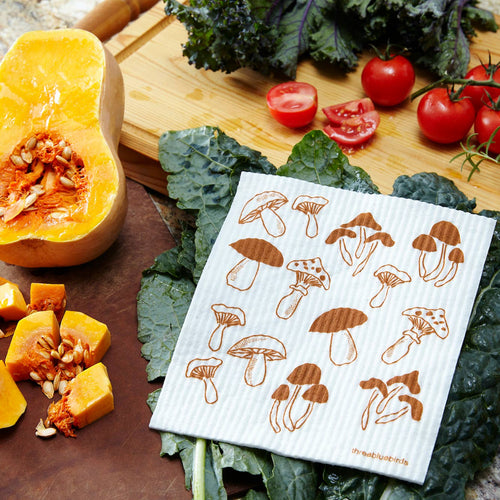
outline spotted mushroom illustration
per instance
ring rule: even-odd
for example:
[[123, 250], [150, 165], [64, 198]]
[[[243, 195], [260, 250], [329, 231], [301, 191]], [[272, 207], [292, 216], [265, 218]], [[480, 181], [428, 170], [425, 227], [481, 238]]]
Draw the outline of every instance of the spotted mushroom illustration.
[[330, 309], [316, 318], [309, 328], [309, 332], [322, 333], [330, 334], [330, 341], [329, 358], [334, 365], [340, 366], [352, 363], [357, 359], [357, 348], [354, 340], [350, 332], [350, 330], [365, 323], [368, 318], [364, 312], [353, 308], [340, 308]]
[[266, 191], [256, 195], [246, 202], [242, 210], [239, 219], [239, 224], [244, 224], [259, 220], [262, 222], [264, 228], [269, 235], [273, 237], [281, 237], [286, 231], [286, 227], [283, 221], [276, 212], [283, 205], [289, 201], [282, 193], [275, 191]]
[[307, 217], [306, 236], [310, 238], [315, 238], [318, 234], [319, 229], [316, 215], [317, 216], [323, 207], [328, 204], [328, 200], [321, 196], [315, 196], [301, 195], [295, 199], [292, 205], [292, 209], [296, 210], [305, 214]]
[[245, 291], [251, 288], [255, 280], [261, 265], [262, 264], [274, 267], [281, 267], [283, 264], [283, 255], [274, 245], [262, 239], [256, 238], [244, 238], [229, 245], [238, 252], [243, 257], [228, 273], [226, 277], [226, 283], [230, 286], [241, 291]]
[[269, 416], [269, 420], [272, 428], [275, 433], [281, 432], [281, 427], [279, 423], [279, 411], [281, 406], [284, 401], [288, 400], [290, 391], [289, 390], [289, 386], [286, 384], [281, 384], [273, 393], [271, 397], [273, 401]]
[[306, 391], [308, 387], [319, 384], [321, 379], [321, 369], [316, 364], [310, 363], [304, 363], [294, 368], [287, 378], [287, 382], [291, 384], [293, 388], [292, 395], [288, 400], [284, 411], [283, 420], [284, 425], [289, 431], [293, 431], [295, 428], [295, 424], [292, 412], [295, 413], [294, 406], [298, 397], [302, 391]]
[[218, 351], [222, 345], [224, 332], [228, 327], [235, 326], [244, 326], [246, 321], [245, 314], [243, 310], [237, 307], [226, 306], [225, 304], [212, 304], [211, 308], [215, 315], [217, 326], [212, 332], [208, 344], [209, 348], [213, 351]]
[[437, 247], [434, 239], [429, 235], [425, 234], [421, 234], [416, 237], [412, 243], [412, 247], [420, 251], [419, 258], [419, 274], [422, 279], [427, 275], [427, 269], [425, 264], [425, 260], [428, 255], [437, 251]]
[[294, 429], [300, 429], [305, 423], [311, 414], [315, 405], [328, 403], [329, 395], [328, 390], [326, 386], [322, 384], [314, 384], [302, 394], [302, 399], [308, 402], [306, 410], [301, 417], [298, 418], [295, 423]]
[[303, 297], [307, 295], [310, 287], [316, 287], [328, 290], [330, 286], [330, 277], [324, 268], [320, 258], [318, 257], [312, 259], [294, 260], [288, 263], [286, 268], [295, 273], [295, 283], [290, 286], [291, 292], [283, 297], [281, 299], [276, 309], [276, 315], [283, 319], [289, 319], [294, 313]]
[[446, 257], [447, 251], [450, 246], [454, 247], [461, 242], [460, 234], [458, 228], [451, 222], [443, 220], [438, 222], [432, 226], [429, 235], [440, 242], [441, 246], [441, 250], [438, 263], [433, 270], [427, 273], [424, 277], [424, 281], [430, 281], [435, 279], [439, 276], [446, 264]]
[[347, 249], [346, 240], [348, 238], [354, 240], [357, 236], [356, 232], [350, 229], [344, 228], [337, 228], [331, 232], [325, 241], [326, 244], [334, 244], [338, 242], [340, 254], [345, 263], [349, 266], [353, 266], [353, 260], [351, 252]]
[[366, 266], [370, 258], [379, 244], [381, 244], [386, 247], [392, 247], [395, 243], [390, 234], [383, 232], [377, 232], [365, 238], [365, 245], [368, 244], [370, 245], [366, 255], [362, 254], [361, 259], [359, 263], [353, 272], [353, 276], [358, 275]]
[[399, 361], [409, 353], [412, 346], [421, 344], [423, 336], [434, 335], [444, 340], [449, 335], [449, 330], [445, 316], [445, 312], [442, 308], [432, 309], [421, 307], [413, 307], [403, 311], [402, 315], [408, 318], [412, 325], [411, 329], [404, 331], [401, 337], [382, 354], [381, 358], [384, 363], [389, 364], [393, 364]]
[[361, 213], [353, 219], [347, 223], [341, 224], [341, 228], [353, 229], [353, 230], [357, 231], [358, 242], [354, 253], [355, 257], [360, 259], [365, 247], [366, 234], [366, 230], [369, 229], [375, 231], [381, 231], [382, 228], [369, 211], [365, 213]]
[[218, 369], [222, 365], [223, 361], [214, 357], [209, 358], [196, 358], [190, 361], [187, 366], [185, 376], [188, 378], [194, 378], [203, 381], [204, 385], [204, 397], [207, 404], [215, 404], [218, 400], [218, 393], [213, 380]]
[[381, 286], [377, 293], [372, 298], [369, 305], [373, 308], [380, 308], [385, 303], [390, 289], [402, 284], [411, 282], [411, 278], [409, 274], [390, 264], [387, 264], [380, 267], [374, 272], [374, 276], [379, 280]]
[[244, 380], [246, 384], [252, 387], [258, 386], [264, 383], [267, 372], [267, 363], [274, 361], [278, 361], [286, 359], [286, 349], [283, 343], [279, 340], [273, 337], [266, 335], [253, 335], [244, 338], [235, 343], [226, 353], [232, 356], [248, 360], [244, 376]]

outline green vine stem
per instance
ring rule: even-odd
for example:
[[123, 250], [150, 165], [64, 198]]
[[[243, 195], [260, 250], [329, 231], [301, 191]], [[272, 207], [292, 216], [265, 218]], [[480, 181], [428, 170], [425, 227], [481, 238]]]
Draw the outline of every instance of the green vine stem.
[[435, 88], [441, 87], [449, 85], [459, 85], [461, 86], [456, 93], [459, 96], [465, 86], [483, 86], [487, 87], [500, 88], [500, 82], [495, 81], [492, 76], [486, 80], [477, 80], [462, 78], [458, 78], [444, 77], [418, 90], [411, 95], [410, 99], [413, 100], [422, 95]]

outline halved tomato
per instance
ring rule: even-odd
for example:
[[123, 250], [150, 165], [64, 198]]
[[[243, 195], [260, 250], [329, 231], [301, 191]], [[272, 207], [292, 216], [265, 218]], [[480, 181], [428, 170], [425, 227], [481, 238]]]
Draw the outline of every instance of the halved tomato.
[[331, 124], [336, 125], [340, 125], [345, 119], [360, 115], [370, 111], [376, 110], [373, 101], [367, 97], [362, 99], [353, 100], [342, 103], [329, 106], [321, 109]]
[[380, 114], [376, 111], [369, 111], [361, 115], [345, 119], [341, 124], [337, 126], [330, 124], [324, 127], [323, 131], [332, 139], [341, 145], [348, 146], [354, 146], [365, 142], [373, 136], [380, 122]]
[[293, 128], [303, 127], [311, 123], [316, 114], [318, 105], [317, 95], [317, 91], [315, 87], [307, 83], [302, 82], [290, 81], [272, 87], [267, 94], [267, 104], [271, 114], [278, 122], [288, 127]]

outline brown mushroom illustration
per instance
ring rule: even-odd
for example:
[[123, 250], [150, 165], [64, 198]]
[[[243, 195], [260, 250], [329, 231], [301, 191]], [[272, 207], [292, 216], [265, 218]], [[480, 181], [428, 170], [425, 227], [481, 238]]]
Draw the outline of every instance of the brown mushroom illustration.
[[353, 363], [357, 357], [357, 348], [349, 329], [354, 328], [366, 322], [368, 318], [365, 313], [359, 310], [350, 308], [336, 308], [328, 311], [317, 317], [309, 328], [309, 332], [324, 333], [330, 334], [330, 345], [329, 356], [332, 363], [337, 366]]
[[269, 416], [269, 420], [272, 428], [275, 433], [281, 432], [281, 428], [278, 417], [279, 415], [279, 409], [282, 402], [287, 400], [289, 396], [289, 387], [285, 384], [281, 384], [273, 393], [271, 397], [273, 401]]
[[281, 299], [276, 309], [276, 315], [283, 319], [287, 319], [291, 317], [295, 311], [299, 303], [304, 296], [308, 294], [308, 290], [311, 286], [321, 288], [328, 290], [330, 286], [330, 277], [324, 268], [321, 260], [318, 256], [317, 258], [301, 260], [295, 260], [288, 263], [286, 268], [291, 271], [295, 272], [296, 282], [290, 286], [291, 292], [283, 297]]
[[365, 381], [361, 381], [359, 385], [363, 389], [372, 390], [368, 403], [365, 409], [362, 414], [361, 421], [361, 426], [364, 431], [367, 427], [369, 422], [371, 408], [376, 402], [378, 398], [382, 401], [386, 398], [388, 394], [388, 390], [386, 385], [382, 380], [373, 377]]
[[370, 212], [366, 212], [358, 215], [348, 223], [341, 224], [341, 228], [358, 228], [358, 244], [356, 248], [355, 253], [356, 258], [360, 258], [363, 252], [365, 244], [366, 234], [366, 229], [371, 229], [375, 231], [381, 231], [382, 227], [377, 223], [373, 216]]
[[276, 212], [282, 206], [289, 201], [282, 193], [275, 191], [266, 191], [256, 195], [248, 201], [243, 208], [240, 215], [239, 222], [241, 224], [249, 223], [254, 221], [260, 219], [267, 233], [274, 237], [282, 236], [286, 230], [285, 224]]
[[217, 351], [222, 347], [223, 337], [226, 328], [233, 326], [244, 326], [246, 320], [244, 311], [237, 307], [231, 307], [224, 304], [213, 304], [211, 308], [215, 315], [217, 326], [211, 334], [208, 344], [209, 348], [213, 351]]
[[222, 365], [223, 361], [217, 358], [212, 357], [207, 359], [199, 358], [195, 358], [188, 363], [185, 375], [188, 378], [195, 378], [203, 381], [204, 385], [204, 397], [207, 404], [214, 404], [218, 399], [218, 395], [217, 390], [214, 384], [213, 379], [218, 368]]
[[300, 195], [293, 201], [292, 209], [297, 210], [303, 213], [307, 216], [306, 237], [313, 238], [318, 235], [318, 223], [316, 217], [323, 207], [328, 204], [328, 200], [321, 196], [314, 196]]
[[255, 280], [261, 264], [264, 264], [275, 267], [281, 267], [283, 264], [283, 255], [274, 245], [264, 240], [256, 238], [241, 239], [229, 245], [244, 257], [229, 271], [226, 277], [226, 281], [228, 285], [241, 291], [245, 291], [252, 287]]
[[392, 265], [388, 264], [380, 267], [374, 272], [374, 276], [377, 277], [381, 284], [381, 287], [378, 292], [374, 295], [370, 301], [370, 306], [373, 308], [378, 308], [383, 305], [388, 295], [390, 289], [405, 283], [411, 282], [411, 278], [408, 273], [399, 269]]
[[247, 366], [245, 371], [244, 378], [246, 384], [253, 387], [261, 385], [265, 381], [267, 370], [267, 363], [271, 361], [277, 361], [286, 359], [286, 349], [282, 342], [273, 337], [265, 335], [253, 335], [244, 338], [234, 344], [227, 352], [231, 356], [248, 360]]
[[401, 395], [397, 397], [401, 402], [406, 403], [400, 410], [391, 413], [385, 414], [378, 418], [375, 422], [377, 424], [384, 424], [395, 421], [405, 415], [410, 411], [411, 416], [413, 420], [420, 421], [423, 413], [423, 406], [421, 402], [417, 399], [411, 396], [407, 395]]
[[455, 246], [461, 242], [460, 234], [459, 231], [455, 225], [448, 221], [440, 221], [432, 226], [429, 235], [441, 242], [441, 251], [439, 261], [434, 269], [424, 276], [424, 281], [430, 281], [437, 278], [444, 268], [446, 261], [446, 253], [449, 246]]
[[365, 239], [365, 244], [371, 243], [369, 249], [367, 253], [360, 262], [353, 273], [353, 276], [355, 276], [361, 272], [365, 267], [378, 245], [380, 243], [386, 247], [390, 247], [394, 246], [395, 242], [389, 234], [385, 232], [378, 232], [373, 234]]
[[346, 238], [355, 239], [357, 235], [356, 232], [350, 229], [342, 228], [338, 228], [333, 230], [325, 241], [326, 244], [333, 244], [339, 241], [339, 249], [342, 259], [351, 267], [353, 263], [352, 255], [347, 248], [345, 240]]
[[296, 421], [294, 426], [294, 430], [301, 428], [309, 417], [310, 416], [315, 405], [320, 404], [324, 404], [328, 401], [329, 397], [328, 389], [325, 385], [321, 384], [317, 384], [312, 386], [303, 393], [302, 396], [303, 399], [308, 402], [306, 410], [302, 416]]
[[423, 278], [427, 274], [427, 270], [425, 264], [425, 258], [429, 253], [433, 253], [437, 251], [437, 247], [434, 239], [430, 235], [422, 234], [417, 236], [412, 243], [412, 247], [420, 251], [419, 260], [419, 275]]
[[416, 394], [420, 393], [421, 388], [418, 381], [419, 373], [416, 369], [412, 372], [401, 375], [397, 375], [391, 378], [387, 382], [387, 387], [394, 386], [396, 387], [391, 387], [387, 395], [379, 404], [377, 408], [377, 413], [381, 414], [393, 398], [406, 387], [412, 394]]
[[402, 336], [382, 354], [382, 361], [387, 364], [394, 364], [408, 354], [413, 344], [420, 344], [423, 336], [434, 334], [443, 339], [447, 337], [449, 332], [444, 310], [440, 308], [436, 309], [431, 309], [420, 307], [413, 307], [402, 312], [403, 316], [408, 317], [412, 325], [412, 328], [403, 332]]
[[290, 431], [294, 431], [294, 424], [292, 416], [292, 412], [294, 404], [303, 387], [319, 384], [321, 377], [321, 370], [317, 365], [310, 363], [305, 363], [298, 366], [291, 372], [287, 378], [287, 381], [294, 386], [291, 398], [288, 401], [284, 411], [283, 422], [286, 428]]
[[464, 256], [463, 251], [459, 248], [453, 248], [448, 255], [448, 260], [452, 263], [450, 268], [444, 277], [434, 283], [434, 286], [440, 287], [448, 283], [453, 280], [457, 272], [459, 264], [464, 263]]

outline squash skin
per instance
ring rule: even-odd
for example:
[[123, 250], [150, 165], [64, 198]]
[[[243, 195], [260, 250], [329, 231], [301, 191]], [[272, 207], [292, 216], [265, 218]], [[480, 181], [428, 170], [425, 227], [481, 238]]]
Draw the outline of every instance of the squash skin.
[[7, 369], [3, 361], [0, 359], [0, 428], [6, 428], [14, 425], [25, 411], [27, 403], [23, 395], [17, 386], [9, 371]]
[[72, 266], [91, 261], [106, 251], [117, 238], [124, 223], [127, 210], [126, 180], [117, 151], [124, 110], [124, 91], [122, 74], [117, 62], [96, 37], [87, 31], [76, 29], [28, 32], [20, 37], [5, 56], [0, 66], [0, 180], [2, 175], [1, 167], [9, 158], [14, 148], [36, 132], [54, 131], [65, 138], [82, 159], [89, 182], [89, 190], [85, 205], [72, 220], [42, 222], [35, 225], [15, 223], [16, 219], [5, 222], [0, 217], [0, 259], [8, 263], [30, 268]]

